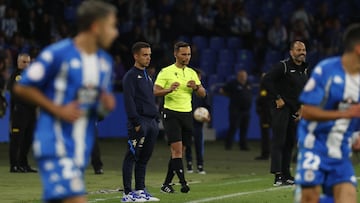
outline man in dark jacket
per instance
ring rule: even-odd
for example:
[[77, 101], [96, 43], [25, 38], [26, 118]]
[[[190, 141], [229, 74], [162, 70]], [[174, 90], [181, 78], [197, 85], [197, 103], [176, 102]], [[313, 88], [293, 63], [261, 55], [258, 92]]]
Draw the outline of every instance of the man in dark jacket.
[[264, 84], [264, 79], [265, 74], [264, 73], [260, 82], [260, 88], [258, 96], [256, 100], [256, 113], [258, 114], [261, 133], [261, 152], [260, 156], [255, 157], [255, 160], [268, 160], [270, 155], [270, 139], [271, 115], [270, 110], [271, 106], [268, 92]]
[[252, 102], [252, 95], [251, 86], [248, 82], [247, 77], [247, 73], [244, 69], [237, 72], [237, 78], [229, 82], [224, 87], [220, 89], [220, 93], [225, 95], [230, 98], [229, 111], [229, 129], [226, 137], [225, 144], [225, 149], [230, 150], [232, 146], [234, 135], [238, 127], [240, 128], [240, 139], [239, 144], [240, 150], [245, 150], [245, 151], [249, 150], [247, 143], [247, 134], [250, 117], [250, 110]]
[[[203, 122], [198, 121], [194, 119], [193, 120], [193, 124], [194, 128], [193, 131], [193, 138], [195, 149], [196, 154], [197, 172], [200, 174], [206, 174], [206, 173], [204, 169], [204, 141], [203, 128], [204, 122], [210, 122], [210, 115], [209, 113], [209, 117], [205, 118]], [[193, 112], [199, 107], [203, 107], [209, 110], [210, 108], [207, 95], [204, 98], [198, 97], [193, 93], [192, 98], [192, 106]], [[189, 142], [190, 146], [186, 146], [185, 152], [185, 156], [187, 164], [187, 172], [189, 173], [193, 173], [192, 162], [193, 164], [192, 151], [191, 146], [192, 142]], [[199, 76], [199, 80], [201, 80], [201, 73], [202, 73], [200, 69], [194, 69]]]
[[12, 88], [17, 81], [21, 79], [21, 74], [24, 69], [30, 64], [30, 56], [27, 54], [19, 54], [17, 61], [17, 68], [13, 73], [10, 78], [9, 87], [11, 95], [10, 106], [10, 126], [10, 143], [9, 148], [10, 168], [10, 172], [37, 172], [37, 170], [31, 168], [28, 162], [27, 156], [30, 150], [32, 144], [33, 138], [33, 132], [35, 127], [36, 117], [36, 107], [33, 105], [26, 102], [22, 99], [13, 94]]
[[291, 58], [278, 63], [265, 75], [264, 82], [269, 94], [271, 102], [271, 111], [273, 135], [271, 151], [271, 173], [275, 174], [274, 186], [289, 185], [294, 184], [294, 179], [291, 175], [290, 170], [291, 155], [296, 139], [296, 125], [301, 115], [301, 104], [298, 102], [298, 98], [308, 78], [307, 70], [308, 66], [305, 62], [306, 54], [305, 44], [300, 41], [293, 41], [290, 46], [290, 54]]
[[[129, 138], [128, 143], [128, 149], [123, 162], [123, 175], [124, 195], [121, 201], [123, 202], [146, 201], [159, 201], [159, 199], [150, 195], [145, 188], [145, 177], [147, 164], [152, 154], [158, 133], [158, 110], [155, 101], [155, 97], [153, 93], [153, 80], [147, 75], [146, 68], [150, 65], [151, 51], [150, 44], [143, 42], [137, 42], [133, 45], [132, 50], [135, 61], [134, 65], [125, 75], [123, 79], [124, 95], [124, 102], [128, 120], [128, 134]], [[133, 169], [135, 163], [135, 191], [133, 191], [131, 186]]]

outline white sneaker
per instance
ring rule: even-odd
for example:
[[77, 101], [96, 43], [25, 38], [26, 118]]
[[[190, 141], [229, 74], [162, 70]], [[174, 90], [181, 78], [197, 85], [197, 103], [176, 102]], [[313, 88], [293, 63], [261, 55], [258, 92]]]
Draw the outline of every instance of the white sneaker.
[[141, 199], [146, 201], [147, 202], [151, 202], [160, 201], [160, 199], [152, 196], [152, 195], [145, 190], [137, 190], [136, 193]]
[[187, 173], [193, 173], [195, 171], [191, 170], [187, 170]]
[[147, 201], [145, 200], [136, 193], [135, 192], [131, 192], [128, 194], [123, 194], [123, 199], [122, 197], [121, 202], [143, 202]]

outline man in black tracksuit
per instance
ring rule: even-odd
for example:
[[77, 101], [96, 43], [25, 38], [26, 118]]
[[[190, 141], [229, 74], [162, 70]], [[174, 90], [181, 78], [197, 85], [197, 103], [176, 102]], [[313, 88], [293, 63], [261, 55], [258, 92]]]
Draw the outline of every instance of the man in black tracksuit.
[[230, 98], [229, 111], [229, 128], [228, 132], [226, 136], [225, 145], [225, 150], [231, 150], [232, 146], [234, 135], [238, 127], [240, 128], [240, 136], [239, 145], [240, 149], [245, 151], [249, 150], [247, 143], [247, 134], [250, 117], [250, 110], [252, 102], [252, 95], [251, 86], [247, 79], [247, 72], [244, 70], [239, 70], [237, 74], [237, 78], [227, 83], [224, 87], [220, 89], [220, 93], [224, 94]]
[[[140, 199], [144, 201], [159, 201], [159, 199], [151, 196], [145, 189], [145, 176], [147, 164], [152, 154], [159, 130], [158, 127], [158, 110], [155, 101], [155, 97], [153, 93], [153, 80], [147, 75], [146, 68], [150, 63], [151, 52], [150, 45], [144, 42], [138, 42], [133, 45], [132, 50], [135, 61], [134, 67], [131, 68], [125, 75], [123, 79], [124, 95], [124, 102], [128, 120], [128, 134], [129, 138], [128, 143], [128, 149], [123, 162], [123, 175], [124, 195], [121, 202], [128, 202]], [[132, 191], [131, 184], [133, 166], [135, 162], [135, 191]]]
[[19, 54], [17, 61], [17, 68], [10, 77], [9, 88], [11, 94], [10, 107], [10, 141], [9, 148], [10, 168], [10, 172], [37, 172], [37, 170], [31, 168], [28, 162], [27, 156], [30, 150], [32, 144], [33, 138], [33, 132], [35, 127], [36, 119], [36, 108], [35, 106], [24, 101], [12, 93], [12, 89], [16, 81], [20, 80], [21, 76], [21, 72], [29, 65], [30, 61], [30, 56], [27, 54]]
[[271, 107], [270, 98], [267, 90], [264, 83], [264, 78], [265, 74], [264, 73], [260, 82], [260, 87], [258, 96], [256, 99], [256, 113], [258, 114], [261, 133], [261, 152], [260, 156], [255, 157], [255, 160], [268, 160], [270, 155], [270, 141], [271, 113], [270, 111]]
[[[194, 143], [196, 155], [197, 171], [200, 174], [206, 174], [205, 170], [204, 169], [204, 140], [203, 127], [204, 123], [210, 122], [210, 114], [209, 117], [204, 119], [203, 122], [198, 121], [194, 119], [193, 120], [193, 126], [194, 126], [192, 135]], [[210, 109], [209, 100], [207, 94], [204, 98], [196, 96], [195, 92], [194, 94], [193, 92], [192, 99], [192, 105], [193, 113], [197, 107], [203, 107], [209, 110]], [[192, 165], [193, 161], [192, 154], [192, 142], [189, 142], [190, 146], [186, 146], [185, 152], [185, 156], [187, 164], [187, 172], [189, 173], [193, 173]], [[194, 69], [198, 75], [200, 80], [201, 80], [201, 75], [202, 73], [200, 69], [195, 69], [194, 67]]]
[[298, 101], [298, 97], [302, 90], [308, 78], [307, 70], [308, 66], [305, 62], [306, 54], [305, 43], [298, 41], [293, 41], [290, 46], [290, 54], [291, 58], [280, 62], [273, 67], [264, 77], [264, 84], [268, 91], [272, 105], [271, 110], [273, 135], [271, 151], [271, 173], [275, 174], [274, 186], [288, 185], [294, 184], [294, 179], [290, 173], [290, 164], [292, 151], [295, 143], [297, 122], [301, 115], [301, 105]]

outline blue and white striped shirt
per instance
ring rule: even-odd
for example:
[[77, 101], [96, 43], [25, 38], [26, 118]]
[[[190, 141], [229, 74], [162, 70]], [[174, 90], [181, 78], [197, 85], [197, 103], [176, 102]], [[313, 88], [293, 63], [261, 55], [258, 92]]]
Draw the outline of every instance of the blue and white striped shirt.
[[19, 83], [23, 85], [35, 87], [39, 89], [51, 100], [58, 105], [65, 105], [75, 100], [79, 102], [80, 108], [86, 112], [85, 114], [73, 123], [68, 123], [57, 118], [45, 111], [41, 109], [36, 128], [34, 139], [34, 150], [36, 158], [47, 157], [72, 157], [79, 166], [83, 166], [86, 164], [94, 142], [94, 129], [97, 118], [97, 110], [99, 107], [99, 97], [100, 91], [111, 91], [112, 58], [102, 50], [99, 50], [95, 53], [91, 55], [80, 52], [75, 46], [73, 40], [69, 39], [65, 39], [46, 48], [42, 52], [32, 64], [25, 70]]
[[[343, 110], [349, 107], [353, 103], [358, 103], [360, 95], [360, 74], [350, 75], [344, 71], [340, 57], [332, 57], [322, 61], [316, 66], [299, 99], [304, 104], [316, 106], [325, 110]], [[354, 132], [357, 131], [359, 119], [340, 119], [321, 122], [302, 119], [299, 124], [298, 129], [298, 137], [299, 147], [314, 150], [324, 155], [332, 158], [339, 159], [350, 156], [351, 150], [351, 138]]]

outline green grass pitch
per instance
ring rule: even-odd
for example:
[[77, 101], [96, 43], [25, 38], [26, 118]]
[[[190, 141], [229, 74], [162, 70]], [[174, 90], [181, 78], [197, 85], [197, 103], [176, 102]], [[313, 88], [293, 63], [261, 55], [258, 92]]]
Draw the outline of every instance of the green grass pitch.
[[[155, 196], [161, 199], [161, 202], [191, 202], [195, 203], [208, 202], [261, 203], [286, 203], [293, 202], [293, 187], [272, 187], [273, 177], [269, 172], [269, 161], [254, 161], [254, 157], [259, 154], [258, 142], [250, 142], [251, 151], [245, 152], [238, 149], [236, 144], [232, 151], [224, 151], [222, 142], [206, 142], [205, 147], [205, 169], [208, 174], [204, 175], [195, 173], [191, 174], [186, 174], [186, 178], [190, 183], [191, 191], [187, 194], [182, 194], [178, 185], [174, 185], [176, 192], [175, 194], [168, 194], [160, 193], [159, 189], [164, 179], [169, 157], [169, 149], [165, 142], [160, 139], [156, 145], [152, 158], [149, 163], [147, 172], [146, 181], [147, 189]], [[106, 139], [100, 141], [100, 145], [104, 167], [104, 175], [94, 175], [91, 166], [86, 172], [86, 185], [88, 193], [88, 202], [91, 203], [99, 202], [104, 203], [119, 203], [122, 196], [122, 192], [117, 190], [122, 188], [122, 176], [121, 168], [126, 145], [125, 140], [115, 139]], [[0, 202], [3, 203], [13, 202], [18, 203], [41, 203], [41, 184], [38, 174], [9, 173], [8, 154], [8, 143], [0, 143]], [[360, 168], [358, 159], [354, 156], [354, 162], [357, 176], [360, 176]], [[36, 166], [31, 157], [30, 160], [32, 165]], [[177, 176], [173, 180], [178, 181]], [[294, 164], [292, 168], [296, 168]]]

